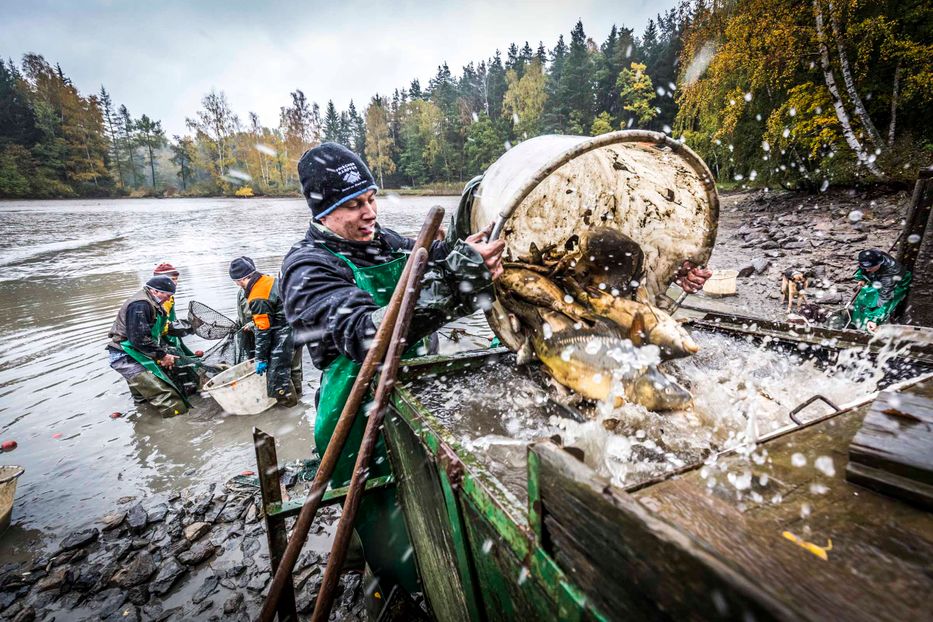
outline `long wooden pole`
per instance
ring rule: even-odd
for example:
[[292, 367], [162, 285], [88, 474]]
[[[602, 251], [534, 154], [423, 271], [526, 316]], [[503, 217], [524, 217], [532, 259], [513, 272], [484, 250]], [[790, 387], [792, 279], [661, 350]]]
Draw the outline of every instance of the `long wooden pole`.
[[295, 563], [305, 543], [322, 497], [327, 488], [359, 409], [368, 390], [377, 367], [384, 360], [393, 328], [397, 319], [416, 250], [429, 248], [436, 236], [444, 215], [444, 208], [432, 207], [429, 211], [398, 284], [388, 305], [386, 313], [377, 330], [373, 343], [364, 360], [311, 485], [310, 491], [295, 523], [292, 534], [275, 574], [259, 618], [261, 622], [272, 622], [275, 615], [277, 603], [285, 585], [290, 582]]
[[401, 357], [408, 345], [406, 337], [420, 289], [421, 281], [427, 262], [427, 251], [419, 248], [413, 257], [414, 261], [402, 302], [373, 402], [369, 409], [367, 423], [356, 461], [348, 494], [346, 498], [311, 620], [315, 622], [325, 622], [329, 617], [342, 567], [345, 560], [356, 517], [362, 498], [370, 462], [381, 430], [390, 393], [395, 383]]

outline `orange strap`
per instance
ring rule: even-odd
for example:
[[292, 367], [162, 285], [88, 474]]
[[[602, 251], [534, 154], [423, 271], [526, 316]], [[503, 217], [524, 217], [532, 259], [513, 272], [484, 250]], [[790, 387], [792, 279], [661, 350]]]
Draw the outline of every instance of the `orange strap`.
[[268, 330], [271, 325], [270, 320], [268, 314], [254, 314], [252, 317], [255, 327], [259, 330]]
[[248, 301], [252, 302], [253, 300], [262, 299], [268, 299], [276, 279], [270, 275], [261, 275], [251, 289], [248, 295]]

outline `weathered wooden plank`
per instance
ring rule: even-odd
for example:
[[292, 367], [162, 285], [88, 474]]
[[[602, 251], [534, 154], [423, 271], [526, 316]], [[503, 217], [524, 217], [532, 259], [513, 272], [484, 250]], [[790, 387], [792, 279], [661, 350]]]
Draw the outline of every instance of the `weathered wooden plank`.
[[510, 622], [518, 620], [558, 621], [559, 604], [549, 597], [547, 592], [531, 572], [531, 560], [518, 559], [510, 545], [500, 539], [490, 523], [468, 498], [461, 497], [460, 505], [468, 535], [471, 553], [476, 571], [478, 584], [482, 586], [481, 595], [485, 618], [489, 620], [500, 620]]
[[[874, 401], [860, 428], [849, 447], [849, 465], [847, 471], [849, 480], [928, 507], [933, 507], [933, 400], [926, 396], [927, 387], [919, 386], [900, 392], [883, 391]], [[933, 388], [933, 381], [926, 381], [929, 385]]]
[[[637, 492], [636, 498], [654, 514], [703, 543], [772, 598], [790, 604], [804, 620], [914, 620], [929, 615], [929, 594], [933, 592], [933, 577], [929, 576], [929, 560], [933, 558], [933, 515], [845, 482], [846, 449], [867, 411], [867, 406], [763, 443], [755, 454], [766, 459], [758, 463], [738, 454], [718, 459], [716, 470], [703, 475], [697, 470]], [[725, 479], [727, 473], [750, 476], [750, 486], [740, 491]]]
[[398, 483], [398, 492], [426, 597], [436, 619], [442, 622], [468, 622], [478, 619], [472, 580], [468, 567], [461, 567], [451, 528], [451, 518], [447, 512], [436, 463], [408, 426], [393, 409], [386, 419], [384, 428], [390, 461]]
[[[930, 208], [933, 198], [933, 169], [928, 168], [921, 171], [920, 176], [916, 184], [906, 225], [901, 237], [903, 252], [898, 254], [914, 274], [906, 301], [904, 315], [907, 323], [933, 327], [933, 272], [930, 268], [933, 264], [933, 212]], [[919, 244], [915, 242], [911, 234], [920, 236]]]
[[798, 619], [793, 606], [775, 600], [738, 573], [726, 562], [706, 550], [702, 544], [657, 518], [626, 493], [610, 489], [606, 481], [595, 476], [590, 469], [551, 443], [537, 443], [531, 449], [540, 461], [539, 485], [544, 522], [542, 547], [553, 554], [565, 571], [607, 617], [614, 619], [643, 619], [654, 620], [677, 619]]

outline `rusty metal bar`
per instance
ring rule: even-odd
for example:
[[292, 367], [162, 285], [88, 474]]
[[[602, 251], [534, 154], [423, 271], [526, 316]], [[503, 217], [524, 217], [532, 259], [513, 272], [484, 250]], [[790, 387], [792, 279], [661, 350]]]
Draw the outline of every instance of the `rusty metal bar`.
[[427, 263], [427, 250], [421, 247], [412, 255], [413, 263], [406, 285], [401, 305], [372, 405], [369, 410], [367, 423], [356, 461], [348, 495], [345, 502], [312, 617], [312, 622], [326, 621], [329, 617], [354, 524], [361, 500], [371, 457], [381, 430], [391, 391], [394, 385], [401, 357], [407, 346], [406, 336], [420, 290], [421, 282]]
[[[271, 504], [282, 504], [278, 464], [274, 437], [254, 427], [253, 436], [263, 508], [267, 508]], [[274, 575], [281, 562], [287, 545], [287, 530], [284, 517], [272, 515], [264, 511], [271, 567]], [[278, 600], [276, 611], [281, 622], [297, 620], [296, 602], [292, 583], [289, 581]]]
[[833, 402], [821, 394], [815, 394], [808, 399], [797, 406], [789, 412], [789, 416], [793, 422], [800, 426], [804, 423], [797, 418], [797, 414], [809, 405], [819, 400], [824, 402], [828, 405], [833, 408], [835, 412], [839, 412], [841, 409]]

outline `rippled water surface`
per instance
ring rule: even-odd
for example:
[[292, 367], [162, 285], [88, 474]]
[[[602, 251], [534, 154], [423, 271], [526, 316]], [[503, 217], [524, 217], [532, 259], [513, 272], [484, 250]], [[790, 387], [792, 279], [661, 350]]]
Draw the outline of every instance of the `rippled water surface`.
[[[177, 489], [199, 482], [221, 482], [244, 470], [256, 470], [250, 431], [254, 425], [277, 437], [280, 462], [307, 456], [312, 445], [313, 397], [319, 375], [306, 356], [304, 402], [291, 410], [278, 407], [257, 416], [226, 416], [210, 398], [195, 398], [192, 414], [167, 420], [136, 413], [124, 380], [109, 368], [105, 348], [109, 326], [124, 299], [141, 287], [155, 264], [167, 260], [182, 270], [177, 299], [180, 316], [193, 298], [234, 317], [236, 289], [226, 273], [229, 260], [243, 254], [253, 257], [260, 270], [276, 274], [285, 251], [304, 235], [310, 217], [301, 199], [153, 199], [143, 200], [0, 202], [0, 421], [0, 440], [16, 440], [19, 448], [0, 455], [0, 464], [20, 464], [27, 470], [19, 480], [12, 527], [0, 537], [0, 559], [21, 555], [27, 548], [57, 543], [62, 535], [94, 521], [114, 507], [119, 498]], [[388, 197], [379, 200], [381, 224], [414, 236], [430, 206], [440, 204], [452, 214], [457, 197]], [[185, 342], [204, 349], [212, 344], [192, 337]], [[122, 418], [110, 419], [111, 412], [124, 413]]]

